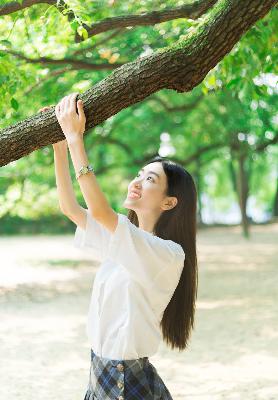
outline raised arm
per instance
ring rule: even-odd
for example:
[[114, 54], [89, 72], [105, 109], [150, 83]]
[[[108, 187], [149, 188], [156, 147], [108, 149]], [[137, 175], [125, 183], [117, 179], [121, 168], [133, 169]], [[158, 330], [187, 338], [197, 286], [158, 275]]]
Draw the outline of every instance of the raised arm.
[[[75, 223], [80, 226], [84, 229], [86, 221], [86, 214], [85, 209], [78, 204], [74, 191], [72, 183], [69, 169], [68, 148], [66, 139], [53, 144], [55, 170], [56, 182], [59, 204], [62, 213], [67, 216]], [[49, 107], [44, 107], [40, 111], [45, 112]]]
[[[68, 143], [69, 149], [76, 175], [82, 166], [88, 166], [88, 159], [84, 144], [83, 136], [85, 128], [86, 117], [83, 109], [83, 105], [80, 99], [77, 103], [77, 109], [78, 113], [76, 113], [76, 98], [78, 93], [74, 93], [63, 98], [55, 107], [55, 112], [59, 123]], [[111, 207], [108, 202], [97, 181], [96, 177], [92, 171], [80, 176], [78, 180], [82, 194], [87, 205], [90, 215], [94, 218], [110, 232], [114, 232], [116, 228], [118, 220], [118, 215]]]

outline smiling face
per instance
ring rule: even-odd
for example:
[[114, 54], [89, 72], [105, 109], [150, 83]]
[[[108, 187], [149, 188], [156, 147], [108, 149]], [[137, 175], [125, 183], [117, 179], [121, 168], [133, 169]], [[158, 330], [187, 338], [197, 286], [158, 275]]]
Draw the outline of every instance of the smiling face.
[[[167, 205], [169, 199], [174, 199], [171, 197], [167, 197], [165, 193], [167, 188], [167, 178], [162, 165], [160, 162], [155, 162], [148, 164], [138, 171], [138, 175], [132, 180], [128, 186], [128, 191], [127, 196], [124, 202], [124, 207], [136, 211], [158, 214], [164, 210], [169, 208]], [[140, 195], [132, 195], [131, 193], [133, 190]]]

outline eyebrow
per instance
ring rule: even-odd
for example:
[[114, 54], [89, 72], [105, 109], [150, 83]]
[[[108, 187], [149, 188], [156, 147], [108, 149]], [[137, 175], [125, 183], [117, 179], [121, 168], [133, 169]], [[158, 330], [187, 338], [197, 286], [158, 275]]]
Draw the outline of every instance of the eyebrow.
[[[153, 174], [157, 176], [159, 180], [160, 177], [159, 174], [155, 173], [157, 172], [152, 171], [148, 171], [149, 174]], [[144, 168], [142, 168], [138, 171], [141, 172], [139, 171], [144, 171]]]

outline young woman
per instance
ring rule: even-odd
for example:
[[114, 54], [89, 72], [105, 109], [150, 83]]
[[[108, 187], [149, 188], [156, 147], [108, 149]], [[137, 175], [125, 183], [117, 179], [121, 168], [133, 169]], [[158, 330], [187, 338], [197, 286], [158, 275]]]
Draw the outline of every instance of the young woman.
[[[191, 175], [180, 165], [164, 158], [156, 157], [144, 165], [128, 186], [128, 192], [123, 206], [129, 210], [127, 215], [115, 212], [110, 206], [99, 186], [96, 177], [89, 164], [83, 141], [86, 120], [81, 100], [77, 102], [78, 114], [75, 109], [77, 92], [63, 98], [55, 108], [55, 112], [66, 139], [53, 145], [57, 188], [61, 211], [77, 225], [74, 240], [75, 246], [88, 249], [92, 257], [101, 263], [94, 280], [87, 322], [87, 333], [91, 347], [91, 361], [89, 381], [84, 400], [104, 400], [108, 399], [129, 400], [161, 400], [172, 399], [171, 395], [155, 368], [149, 361], [149, 356], [156, 354], [161, 338], [173, 349], [183, 350], [187, 347], [189, 338], [194, 325], [195, 301], [197, 297], [198, 278], [196, 248], [196, 188]], [[78, 204], [75, 197], [69, 172], [67, 146], [68, 147], [80, 187], [87, 206], [86, 210]]]

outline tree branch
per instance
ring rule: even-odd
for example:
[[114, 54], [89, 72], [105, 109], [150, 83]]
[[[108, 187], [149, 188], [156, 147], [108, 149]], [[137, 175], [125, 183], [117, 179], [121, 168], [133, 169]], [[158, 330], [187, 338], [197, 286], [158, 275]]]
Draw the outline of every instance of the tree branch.
[[[217, 0], [196, 0], [188, 4], [188, 3], [178, 7], [172, 8], [166, 8], [162, 10], [142, 13], [138, 15], [126, 15], [107, 18], [98, 22], [94, 22], [91, 27], [83, 23], [83, 27], [88, 31], [88, 38], [112, 29], [129, 27], [134, 26], [148, 26], [180, 18], [184, 18], [197, 19], [215, 4]], [[84, 38], [76, 34], [75, 39], [76, 42], [84, 41]]]
[[28, 95], [39, 86], [50, 79], [57, 76], [60, 76], [65, 73], [73, 70], [72, 68], [64, 67], [66, 68], [57, 69], [50, 71], [46, 76], [42, 78], [37, 82], [36, 82], [25, 90], [23, 93], [23, 96], [27, 96]]
[[102, 45], [107, 42], [114, 37], [115, 37], [124, 31], [124, 29], [120, 28], [110, 33], [107, 37], [103, 38], [96, 43], [87, 47], [81, 48], [79, 48], [72, 53], [74, 56], [82, 54], [88, 51], [91, 51], [95, 49], [99, 46]]
[[31, 64], [39, 63], [45, 65], [43, 64], [58, 65], [70, 65], [76, 69], [95, 70], [112, 70], [118, 67], [124, 65], [121, 63], [117, 63], [111, 64], [107, 63], [97, 64], [90, 63], [85, 61], [72, 58], [57, 59], [53, 59], [48, 57], [30, 58], [20, 53], [13, 50], [6, 49], [5, 52], [13, 55], [18, 58], [26, 61]]
[[[57, 0], [23, 0], [22, 4], [18, 1], [12, 1], [3, 5], [0, 5], [0, 16], [7, 15], [24, 9], [33, 6], [33, 5], [42, 4], [56, 5]], [[61, 1], [59, 6], [58, 7], [58, 8], [63, 9], [68, 6], [63, 2], [65, 1]]]
[[265, 148], [266, 148], [270, 145], [276, 144], [278, 141], [278, 134], [276, 134], [276, 135], [273, 139], [266, 141], [265, 141], [261, 143], [256, 145], [254, 149], [255, 152], [261, 152], [265, 150]]
[[181, 112], [190, 111], [195, 108], [198, 104], [204, 97], [204, 95], [200, 95], [190, 103], [172, 107], [168, 105], [166, 101], [159, 97], [155, 95], [151, 95], [153, 96], [149, 96], [147, 100], [151, 100], [157, 102], [168, 112]]
[[[93, 127], [103, 122], [111, 116], [116, 114], [121, 110], [146, 98], [152, 94], [164, 88], [176, 90], [178, 92], [188, 92], [200, 83], [211, 69], [230, 51], [240, 38], [255, 22], [261, 18], [276, 4], [276, 0], [247, 0], [243, 2], [238, 0], [220, 0], [217, 4], [184, 39], [168, 47], [159, 50], [147, 56], [141, 57], [114, 70], [111, 74], [78, 97], [83, 100], [86, 119], [85, 134]], [[36, 114], [5, 129], [0, 132], [0, 166], [20, 158], [39, 148], [64, 139], [64, 135], [57, 120], [54, 106], [47, 112]]]
[[52, 5], [52, 4], [56, 4], [56, 0], [23, 0], [22, 5], [20, 2], [16, 1], [12, 1], [3, 5], [0, 5], [0, 16], [7, 15], [32, 6], [36, 4], [42, 3], [46, 3]]

